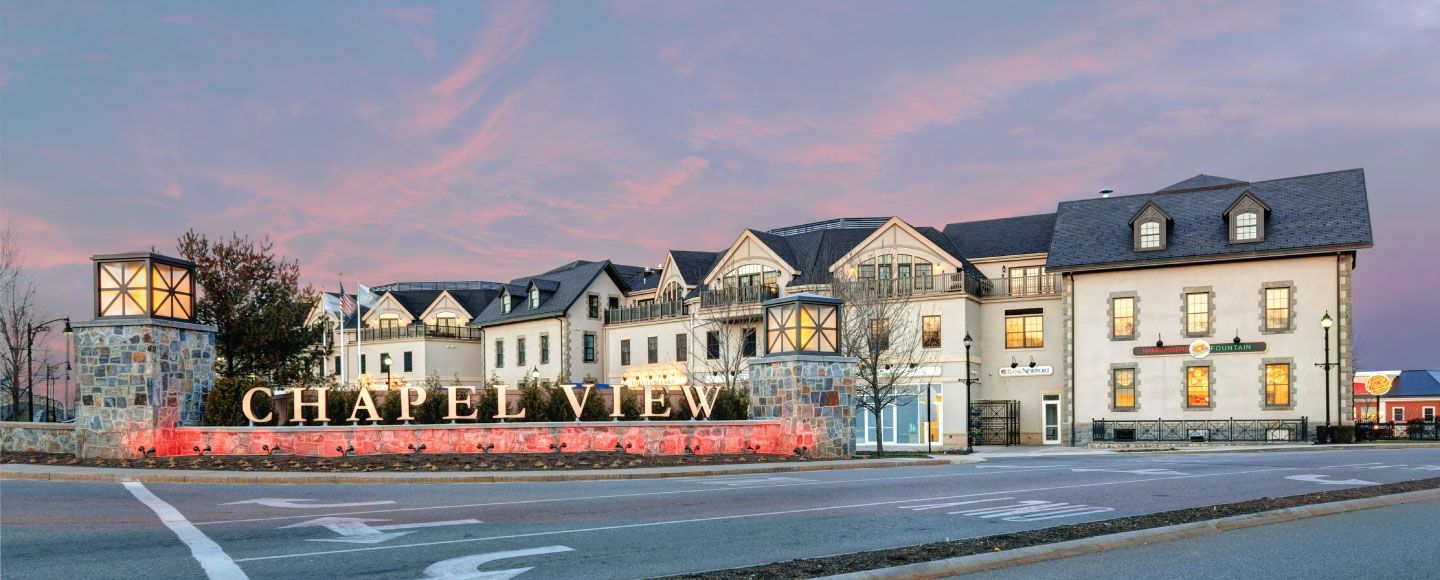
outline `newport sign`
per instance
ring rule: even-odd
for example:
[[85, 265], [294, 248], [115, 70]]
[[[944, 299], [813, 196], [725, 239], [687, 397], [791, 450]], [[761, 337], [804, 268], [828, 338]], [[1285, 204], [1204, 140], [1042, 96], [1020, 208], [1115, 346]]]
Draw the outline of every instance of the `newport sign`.
[[[306, 424], [302, 411], [306, 408], [314, 409], [316, 422], [327, 423], [333, 420], [327, 415], [329, 387], [311, 387], [293, 391], [291, 423]], [[441, 419], [450, 421], [479, 419], [481, 410], [473, 407], [470, 401], [479, 388], [471, 386], [446, 386], [445, 391], [448, 413]], [[680, 387], [692, 416], [699, 418], [710, 416], [719, 391], [718, 386], [684, 386]], [[673, 410], [668, 407], [664, 389], [645, 385], [643, 389], [641, 418], [668, 418]], [[355, 404], [346, 420], [352, 423], [366, 421], [374, 423], [381, 420], [378, 406], [369, 388], [358, 388]], [[562, 385], [556, 388], [565, 395], [568, 404], [577, 419], [582, 415], [596, 384]], [[397, 389], [395, 395], [401, 396], [399, 421], [413, 421], [412, 409], [426, 401], [427, 391], [418, 387], [406, 386]], [[265, 423], [274, 419], [273, 412], [258, 417], [254, 409], [255, 397], [260, 394], [273, 400], [276, 393], [271, 387], [255, 387], [245, 393], [242, 400], [242, 410], [246, 418], [253, 423]], [[508, 403], [511, 387], [507, 385], [496, 385], [496, 413], [490, 416], [496, 420], [525, 419], [527, 412], [523, 407], [511, 413]], [[613, 396], [610, 417], [618, 419], [624, 416], [621, 408], [622, 400], [621, 396]], [[584, 389], [576, 393], [577, 387]], [[366, 416], [360, 417], [362, 410]]]

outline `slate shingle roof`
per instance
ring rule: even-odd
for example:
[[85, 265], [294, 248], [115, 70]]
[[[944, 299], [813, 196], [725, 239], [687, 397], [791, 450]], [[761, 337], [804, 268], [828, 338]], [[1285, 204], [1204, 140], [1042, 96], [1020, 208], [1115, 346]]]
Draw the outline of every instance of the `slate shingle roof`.
[[659, 271], [653, 268], [639, 266], [614, 264], [613, 267], [626, 286], [626, 292], [635, 292], [649, 290], [656, 288], [659, 281]]
[[[1057, 213], [1046, 266], [1053, 270], [1098, 267], [1167, 259], [1238, 255], [1340, 247], [1369, 247], [1373, 242], [1364, 172], [1356, 169], [1249, 183], [1239, 182], [1211, 189], [1180, 191], [1169, 189], [1154, 193], [1060, 202]], [[1266, 220], [1264, 241], [1230, 244], [1224, 212], [1241, 193], [1248, 190], [1272, 208]], [[1145, 203], [1152, 201], [1174, 218], [1164, 250], [1138, 252], [1134, 250], [1132, 231], [1127, 222]]]
[[[609, 260], [597, 262], [578, 260], [540, 274], [516, 279], [509, 282], [506, 288], [519, 287], [519, 292], [513, 292], [511, 313], [502, 313], [501, 300], [494, 300], [476, 315], [470, 326], [490, 326], [563, 315], [579, 298], [585, 295], [585, 291], [598, 276], [609, 275], [624, 289], [624, 283]], [[556, 290], [552, 292], [541, 291], [541, 303], [538, 309], [531, 309], [525, 297], [525, 290], [533, 278], [554, 283]]]
[[946, 238], [953, 242], [959, 254], [971, 259], [1049, 252], [1056, 214], [1044, 214], [947, 224], [943, 231]]
[[486, 308], [499, 294], [499, 284], [495, 284], [493, 288], [483, 289], [449, 290], [448, 292], [464, 310], [474, 316]]
[[1163, 188], [1159, 191], [1174, 191], [1206, 188], [1229, 185], [1241, 184], [1246, 182], [1229, 178], [1215, 176], [1204, 174], [1199, 174], [1190, 178]]
[[403, 291], [393, 291], [389, 292], [402, 307], [413, 317], [417, 317], [425, 311], [441, 294], [441, 290], [405, 290]]
[[723, 252], [688, 251], [680, 250], [671, 250], [670, 254], [677, 270], [686, 285], [698, 285], [713, 267], [715, 262], [722, 256]]

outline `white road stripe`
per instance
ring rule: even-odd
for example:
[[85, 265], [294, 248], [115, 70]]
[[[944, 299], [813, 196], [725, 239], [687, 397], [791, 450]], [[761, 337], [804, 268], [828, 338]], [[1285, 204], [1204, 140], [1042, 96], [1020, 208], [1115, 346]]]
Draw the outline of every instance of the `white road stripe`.
[[248, 578], [241, 568], [218, 545], [192, 524], [176, 509], [153, 494], [141, 482], [123, 482], [124, 487], [141, 502], [154, 511], [164, 525], [172, 531], [190, 550], [193, 556], [203, 568], [208, 578], [215, 580], [243, 580]]
[[399, 549], [452, 544], [594, 532], [761, 517], [922, 502], [936, 501], [1004, 494], [1011, 494], [1139, 483], [1168, 480], [1247, 474], [1285, 470], [1294, 468], [1269, 468], [1247, 471], [1165, 477], [1115, 482], [1105, 482], [968, 494], [926, 498], [919, 498], [844, 505], [794, 509], [759, 513], [718, 516], [680, 520], [675, 520], [540, 532], [406, 544], [261, 556], [237, 559], [236, 562], [245, 562], [318, 556], [378, 550]]

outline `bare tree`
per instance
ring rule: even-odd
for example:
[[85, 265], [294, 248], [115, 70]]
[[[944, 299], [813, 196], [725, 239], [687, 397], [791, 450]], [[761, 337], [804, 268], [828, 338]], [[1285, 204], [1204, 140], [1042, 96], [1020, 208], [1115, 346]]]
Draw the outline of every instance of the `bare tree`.
[[886, 280], [862, 279], [837, 275], [831, 283], [831, 293], [843, 301], [840, 334], [840, 347], [842, 354], [859, 359], [854, 371], [857, 381], [856, 406], [873, 415], [877, 455], [883, 455], [883, 409], [899, 402], [902, 397], [910, 394], [901, 389], [919, 369], [932, 361], [932, 352], [923, 348], [922, 330], [915, 304], [911, 277]]
[[0, 377], [6, 382], [4, 391], [10, 405], [9, 420], [17, 420], [21, 402], [22, 385], [26, 378], [26, 368], [27, 334], [31, 326], [45, 318], [36, 301], [37, 288], [33, 281], [25, 275], [23, 253], [14, 235], [11, 224], [7, 222], [0, 231], [0, 338], [3, 342], [3, 349], [0, 353]]
[[[755, 310], [756, 305], [739, 303], [735, 298], [740, 294], [732, 292], [736, 296], [725, 296], [702, 308], [702, 300], [692, 304], [688, 327], [690, 348], [685, 363], [687, 381], [691, 385], [704, 387], [718, 385], [729, 390], [748, 384], [748, 361], [755, 353], [759, 339], [757, 327], [748, 323], [750, 311]], [[747, 379], [740, 378], [743, 373]]]

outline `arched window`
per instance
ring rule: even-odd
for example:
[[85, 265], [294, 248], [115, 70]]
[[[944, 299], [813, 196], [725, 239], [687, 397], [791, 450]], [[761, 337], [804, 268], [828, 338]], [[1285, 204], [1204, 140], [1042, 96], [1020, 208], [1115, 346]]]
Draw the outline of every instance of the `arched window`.
[[512, 308], [510, 296], [507, 291], [502, 291], [499, 298], [502, 313], [506, 314], [510, 313]]
[[683, 285], [677, 281], [672, 281], [662, 290], [660, 302], [677, 302], [682, 301], [685, 293]]
[[1258, 229], [1258, 215], [1253, 212], [1246, 212], [1235, 215], [1235, 241], [1249, 241], [1256, 240], [1259, 234]]
[[532, 286], [529, 290], [529, 305], [530, 309], [535, 310], [540, 307], [540, 292], [537, 286]]
[[913, 279], [914, 288], [930, 288], [934, 286], [930, 276], [936, 275], [933, 263], [924, 258], [908, 254], [887, 254], [870, 258], [861, 262], [855, 275], [861, 279], [876, 279], [880, 280], [901, 279]]
[[723, 286], [728, 287], [741, 287], [766, 286], [775, 287], [778, 283], [778, 271], [770, 267], [758, 264], [747, 264], [732, 270], [723, 277]]
[[1153, 249], [1161, 247], [1161, 228], [1159, 222], [1153, 220], [1140, 223], [1140, 249]]

